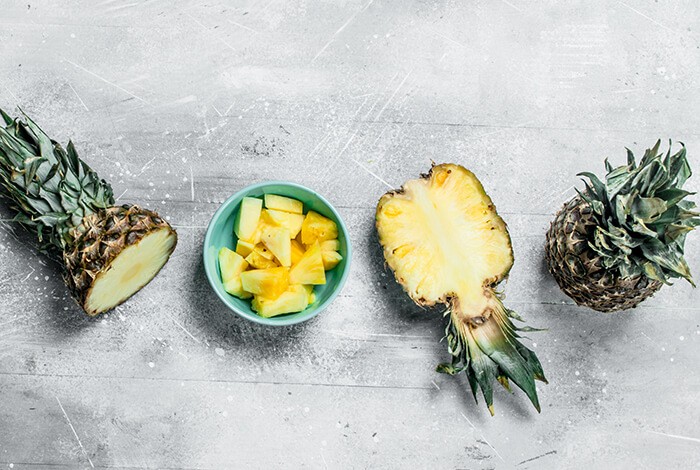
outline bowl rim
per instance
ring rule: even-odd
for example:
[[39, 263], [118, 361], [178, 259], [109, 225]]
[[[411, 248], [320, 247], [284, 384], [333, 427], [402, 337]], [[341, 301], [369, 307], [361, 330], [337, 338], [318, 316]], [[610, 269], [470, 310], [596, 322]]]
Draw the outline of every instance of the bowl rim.
[[[212, 216], [208, 224], [202, 247], [202, 257], [205, 273], [210, 287], [225, 306], [239, 316], [255, 323], [271, 326], [287, 326], [297, 324], [312, 319], [322, 312], [335, 300], [342, 290], [349, 276], [352, 257], [352, 245], [347, 228], [341, 216], [332, 204], [319, 193], [307, 187], [297, 183], [280, 180], [269, 180], [246, 186], [227, 198], [219, 207]], [[345, 237], [347, 248], [345, 267], [337, 284], [327, 299], [316, 307], [312, 314], [302, 317], [296, 317], [300, 312], [275, 320], [265, 318], [255, 314], [250, 314], [237, 308], [229, 302], [215, 286], [216, 271], [207, 260], [207, 249], [210, 244], [213, 230], [225, 209], [237, 198], [241, 198], [251, 191], [274, 185], [293, 187], [309, 192], [319, 199], [333, 214], [339, 223], [339, 227]]]

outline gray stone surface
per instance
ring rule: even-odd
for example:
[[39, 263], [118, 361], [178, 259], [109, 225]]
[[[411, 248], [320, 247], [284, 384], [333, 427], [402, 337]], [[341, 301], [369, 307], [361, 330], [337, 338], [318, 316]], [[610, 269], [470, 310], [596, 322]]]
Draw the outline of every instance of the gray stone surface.
[[[283, 1], [1, 1], [0, 6], [0, 107], [21, 106], [60, 142], [72, 138], [81, 153], [100, 174], [112, 182], [119, 199], [159, 210], [177, 229], [181, 240], [171, 262], [149, 286], [116, 311], [96, 319], [85, 318], [66, 295], [57, 266], [31, 249], [31, 239], [0, 204], [0, 468], [506, 468], [529, 469], [592, 468], [697, 468], [700, 464], [700, 294], [680, 281], [634, 311], [605, 316], [575, 306], [558, 289], [543, 266], [543, 235], [554, 212], [573, 192], [579, 170], [601, 171], [603, 156], [622, 162], [625, 145], [639, 152], [659, 138], [685, 141], [693, 165], [700, 170], [700, 6], [699, 2], [593, 1]], [[381, 193], [428, 169], [431, 160], [461, 162], [482, 179], [512, 231], [516, 262], [507, 286], [508, 304], [545, 332], [531, 335], [551, 384], [538, 386], [543, 410], [538, 416], [521, 392], [497, 391], [495, 418], [471, 398], [465, 379], [438, 375], [433, 367], [446, 358], [439, 312], [415, 308], [385, 270], [373, 226], [373, 209]], [[268, 179], [288, 179], [314, 188], [335, 204], [348, 223], [356, 250], [351, 277], [341, 297], [323, 314], [306, 324], [280, 329], [262, 328], [231, 315], [209, 289], [202, 271], [200, 249], [207, 222], [220, 203], [243, 186]], [[689, 238], [687, 259], [696, 273], [700, 271], [700, 236]], [[688, 186], [700, 190], [697, 177]]]

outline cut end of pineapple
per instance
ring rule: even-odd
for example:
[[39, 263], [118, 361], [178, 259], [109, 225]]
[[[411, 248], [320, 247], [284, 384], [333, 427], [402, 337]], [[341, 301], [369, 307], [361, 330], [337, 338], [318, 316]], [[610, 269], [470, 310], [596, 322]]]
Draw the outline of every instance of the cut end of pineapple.
[[152, 280], [168, 260], [175, 247], [177, 239], [175, 232], [168, 228], [161, 228], [146, 235], [135, 244], [127, 247], [118, 254], [105, 269], [100, 272], [95, 279], [86, 297], [83, 307], [88, 314], [93, 316], [111, 309], [125, 301]]

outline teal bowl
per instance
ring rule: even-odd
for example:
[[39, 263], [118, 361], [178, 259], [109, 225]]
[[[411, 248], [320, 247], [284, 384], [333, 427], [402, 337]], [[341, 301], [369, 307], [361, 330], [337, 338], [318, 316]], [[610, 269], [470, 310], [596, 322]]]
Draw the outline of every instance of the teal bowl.
[[[217, 295], [228, 308], [243, 318], [263, 325], [283, 326], [295, 324], [311, 319], [323, 311], [339, 294], [349, 274], [352, 251], [347, 229], [339, 214], [328, 201], [315, 192], [303, 186], [290, 182], [272, 181], [257, 184], [247, 187], [227, 199], [219, 208], [211, 219], [206, 234], [203, 247], [203, 259], [205, 272], [210, 285]], [[338, 227], [340, 247], [339, 253], [344, 257], [337, 266], [326, 272], [326, 285], [315, 286], [316, 300], [303, 311], [265, 319], [252, 310], [250, 300], [243, 300], [227, 293], [224, 289], [218, 265], [218, 252], [223, 246], [235, 250], [237, 239], [232, 228], [241, 202], [244, 197], [261, 197], [265, 194], [273, 194], [290, 197], [301, 201], [304, 205], [304, 211], [313, 210], [334, 221]]]

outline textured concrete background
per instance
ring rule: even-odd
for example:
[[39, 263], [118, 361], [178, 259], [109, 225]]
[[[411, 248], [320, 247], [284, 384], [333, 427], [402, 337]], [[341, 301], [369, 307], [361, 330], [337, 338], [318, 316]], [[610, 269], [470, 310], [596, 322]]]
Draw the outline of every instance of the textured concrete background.
[[[113, 185], [122, 202], [136, 202], [162, 212], [178, 230], [180, 242], [171, 262], [147, 288], [114, 312], [92, 320], [81, 314], [63, 289], [57, 266], [31, 249], [31, 239], [0, 204], [0, 468], [471, 468], [559, 469], [564, 468], [698, 468], [700, 464], [700, 293], [680, 281], [634, 311], [607, 316], [574, 306], [558, 289], [543, 265], [544, 232], [556, 209], [573, 194], [578, 170], [602, 171], [604, 156], [622, 163], [625, 145], [639, 152], [659, 138], [685, 141], [692, 163], [700, 172], [700, 4], [695, 1], [391, 1], [100, 1], [0, 0], [0, 107], [23, 106], [51, 135], [63, 142], [72, 137], [83, 157]], [[534, 325], [550, 329], [531, 336], [551, 384], [538, 386], [544, 411], [538, 416], [522, 393], [496, 392], [496, 417], [471, 398], [466, 381], [436, 374], [433, 366], [447, 358], [439, 312], [415, 308], [385, 270], [373, 225], [373, 210], [381, 193], [428, 169], [431, 160], [462, 163], [481, 178], [510, 227], [517, 259], [506, 289], [508, 303]], [[341, 297], [324, 314], [305, 324], [283, 329], [262, 328], [231, 315], [209, 289], [202, 271], [200, 251], [206, 225], [219, 204], [242, 186], [269, 179], [288, 179], [314, 188], [333, 202], [348, 223], [356, 250], [351, 278]], [[690, 236], [687, 257], [693, 271], [700, 273], [700, 236]], [[697, 176], [688, 186], [700, 190]]]

